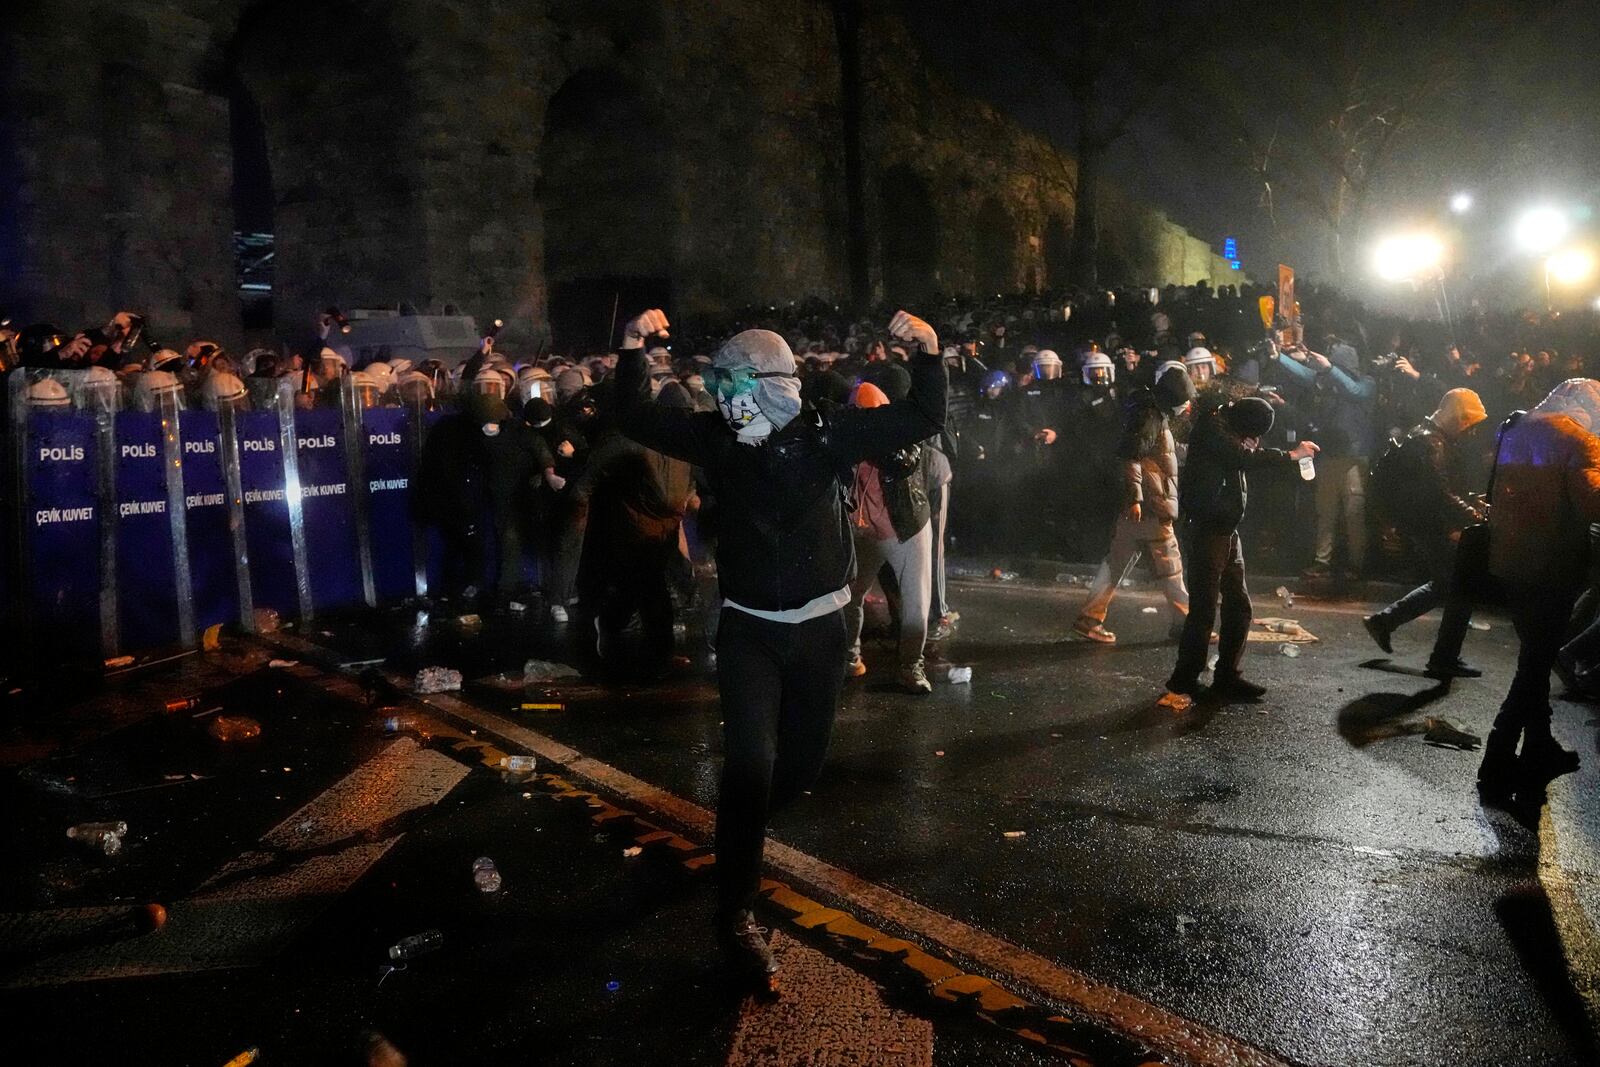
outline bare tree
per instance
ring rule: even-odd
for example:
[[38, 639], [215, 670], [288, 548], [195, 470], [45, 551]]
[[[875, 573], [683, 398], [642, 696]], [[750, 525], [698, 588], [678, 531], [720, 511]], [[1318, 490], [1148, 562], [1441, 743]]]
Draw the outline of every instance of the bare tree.
[[1064, 93], [1061, 105], [1072, 131], [1072, 150], [1076, 161], [1073, 229], [1069, 271], [1073, 282], [1084, 285], [1097, 284], [1100, 235], [1098, 189], [1108, 150], [1128, 134], [1136, 121], [1158, 103], [1176, 82], [1182, 70], [1181, 58], [1205, 27], [1192, 5], [1180, 0], [1007, 0], [996, 17], [999, 24]]
[[1392, 0], [1380, 7], [1364, 0], [1326, 0], [1316, 5], [1288, 5], [1263, 1], [1236, 6], [1226, 34], [1233, 48], [1196, 71], [1201, 88], [1176, 115], [1175, 126], [1200, 147], [1215, 152], [1245, 172], [1260, 190], [1260, 203], [1276, 232], [1308, 225], [1320, 250], [1320, 270], [1336, 285], [1349, 281], [1352, 248], [1361, 243], [1374, 190], [1392, 174], [1398, 151], [1419, 128], [1440, 121], [1460, 94], [1471, 90], [1472, 58], [1465, 41], [1508, 28], [1505, 13], [1476, 0]]

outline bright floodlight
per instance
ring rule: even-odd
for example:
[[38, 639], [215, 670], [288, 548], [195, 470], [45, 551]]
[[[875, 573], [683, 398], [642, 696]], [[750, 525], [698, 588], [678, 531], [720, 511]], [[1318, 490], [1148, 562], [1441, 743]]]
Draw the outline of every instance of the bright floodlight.
[[1437, 239], [1427, 234], [1406, 234], [1389, 237], [1379, 242], [1374, 252], [1374, 265], [1379, 277], [1387, 281], [1398, 281], [1412, 279], [1430, 274], [1437, 270], [1443, 255], [1443, 247]]
[[1457, 214], [1463, 214], [1470, 210], [1473, 204], [1473, 199], [1471, 195], [1463, 191], [1452, 196], [1449, 203], [1451, 211]]
[[1593, 275], [1596, 265], [1594, 256], [1585, 249], [1568, 249], [1551, 256], [1547, 261], [1546, 268], [1552, 281], [1568, 286], [1582, 284]]
[[1564, 213], [1552, 207], [1538, 207], [1528, 211], [1519, 218], [1514, 229], [1514, 238], [1518, 246], [1525, 251], [1536, 253], [1549, 251], [1565, 237], [1569, 228], [1569, 221]]

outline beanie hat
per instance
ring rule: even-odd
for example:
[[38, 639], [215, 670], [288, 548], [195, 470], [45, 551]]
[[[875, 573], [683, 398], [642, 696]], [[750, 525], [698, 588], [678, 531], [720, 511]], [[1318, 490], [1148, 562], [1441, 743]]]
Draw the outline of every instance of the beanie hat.
[[1192, 381], [1180, 365], [1164, 370], [1156, 380], [1153, 391], [1162, 406], [1169, 409], [1175, 409], [1195, 399], [1197, 394]]
[[757, 407], [775, 429], [781, 429], [799, 413], [801, 405], [800, 382], [795, 376], [796, 367], [793, 352], [782, 336], [769, 330], [754, 329], [744, 331], [727, 340], [717, 351], [713, 360], [715, 367], [727, 369], [746, 367], [762, 373], [779, 375], [756, 379], [753, 395]]
[[863, 409], [870, 409], [888, 405], [890, 401], [883, 391], [870, 382], [863, 382], [859, 384], [854, 391], [852, 398], [852, 406]]
[[524, 420], [534, 427], [541, 427], [550, 421], [553, 417], [553, 410], [548, 401], [541, 397], [530, 398], [523, 406], [522, 413]]
[[655, 398], [658, 405], [664, 408], [688, 411], [693, 409], [693, 405], [687, 390], [681, 383], [675, 380], [668, 380], [660, 389]]
[[910, 374], [904, 365], [897, 362], [881, 361], [869, 365], [863, 370], [862, 379], [871, 382], [883, 391], [891, 402], [901, 400], [909, 393], [911, 384]]
[[1430, 419], [1439, 429], [1447, 434], [1460, 433], [1486, 420], [1487, 414], [1481, 399], [1475, 391], [1465, 388], [1456, 388], [1446, 392]]
[[1270, 403], [1259, 397], [1246, 397], [1231, 402], [1222, 410], [1230, 428], [1242, 438], [1259, 438], [1270, 430], [1274, 422], [1274, 412]]

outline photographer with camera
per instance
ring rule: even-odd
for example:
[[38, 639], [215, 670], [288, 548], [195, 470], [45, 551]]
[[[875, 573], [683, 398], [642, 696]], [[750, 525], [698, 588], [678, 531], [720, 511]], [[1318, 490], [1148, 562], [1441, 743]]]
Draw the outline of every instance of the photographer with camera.
[[1315, 500], [1317, 526], [1314, 561], [1304, 575], [1308, 580], [1332, 577], [1337, 525], [1343, 518], [1346, 576], [1351, 578], [1363, 572], [1366, 555], [1366, 471], [1373, 436], [1378, 387], [1375, 378], [1362, 373], [1356, 348], [1331, 335], [1328, 356], [1297, 346], [1277, 350], [1276, 359], [1287, 376], [1310, 390], [1311, 425], [1308, 431], [1321, 445]]

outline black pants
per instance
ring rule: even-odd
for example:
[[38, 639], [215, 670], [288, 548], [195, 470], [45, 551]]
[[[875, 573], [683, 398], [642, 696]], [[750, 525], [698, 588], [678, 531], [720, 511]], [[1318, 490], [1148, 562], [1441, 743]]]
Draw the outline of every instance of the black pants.
[[1518, 735], [1534, 738], [1548, 736], [1550, 728], [1550, 675], [1563, 640], [1576, 594], [1573, 589], [1512, 586], [1507, 591], [1513, 623], [1519, 640], [1518, 660], [1515, 675], [1494, 724], [1497, 735], [1504, 729], [1513, 744]]
[[1376, 617], [1386, 629], [1392, 630], [1442, 605], [1444, 613], [1429, 661], [1430, 665], [1447, 666], [1459, 659], [1472, 614], [1472, 600], [1455, 589], [1454, 572], [1456, 560], [1456, 546], [1445, 537], [1435, 542], [1418, 543], [1413, 546], [1413, 555], [1427, 567], [1430, 579], [1378, 613]]
[[[1197, 685], [1200, 674], [1205, 668], [1212, 629], [1216, 624], [1219, 637], [1218, 661], [1215, 676], [1219, 680], [1238, 676], [1252, 617], [1240, 539], [1236, 530], [1211, 530], [1188, 524], [1183, 533], [1184, 566], [1189, 588], [1190, 608], [1179, 643], [1179, 655], [1167, 687], [1173, 691], [1190, 692]], [[1220, 602], [1220, 626], [1217, 621]]]
[[485, 566], [485, 547], [482, 527], [475, 523], [446, 523], [439, 526], [443, 549], [441, 583], [444, 594], [448, 597], [460, 596], [469, 588], [481, 587]]
[[769, 816], [798, 797], [815, 781], [825, 757], [842, 687], [847, 645], [845, 624], [841, 610], [798, 624], [771, 622], [725, 606], [721, 615], [717, 636], [718, 678], [724, 727], [724, 758], [715, 837], [720, 917], [751, 905], [758, 891], [764, 839]]

